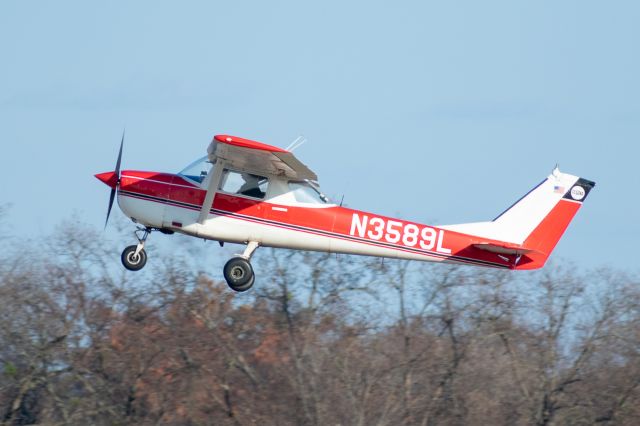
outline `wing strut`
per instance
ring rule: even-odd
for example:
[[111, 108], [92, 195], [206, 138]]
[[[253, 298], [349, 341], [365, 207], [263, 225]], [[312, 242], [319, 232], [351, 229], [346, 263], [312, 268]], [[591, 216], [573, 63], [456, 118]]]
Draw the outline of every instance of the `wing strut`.
[[224, 163], [218, 159], [213, 167], [213, 175], [212, 175], [208, 185], [207, 192], [198, 217], [198, 223], [203, 224], [208, 217], [210, 210], [212, 206], [216, 191], [219, 185], [222, 174], [224, 167]]

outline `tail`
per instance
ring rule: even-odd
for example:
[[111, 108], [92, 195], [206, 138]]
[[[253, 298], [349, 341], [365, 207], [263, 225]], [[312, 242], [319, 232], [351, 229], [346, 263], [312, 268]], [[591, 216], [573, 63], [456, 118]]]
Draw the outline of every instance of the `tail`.
[[559, 240], [591, 190], [595, 186], [595, 182], [560, 172], [557, 166], [549, 176], [491, 222], [485, 222], [443, 226], [442, 228], [475, 236], [475, 247], [498, 253], [515, 255], [513, 269], [536, 269], [543, 266]]

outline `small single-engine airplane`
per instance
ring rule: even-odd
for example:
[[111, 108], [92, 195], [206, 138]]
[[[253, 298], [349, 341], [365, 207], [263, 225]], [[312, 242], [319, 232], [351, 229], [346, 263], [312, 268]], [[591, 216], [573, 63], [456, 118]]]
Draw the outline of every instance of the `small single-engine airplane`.
[[115, 196], [122, 211], [135, 223], [140, 225], [135, 233], [139, 243], [126, 247], [121, 256], [122, 264], [131, 271], [143, 269], [147, 259], [144, 248], [148, 235], [156, 230], [169, 234], [178, 232], [204, 239], [246, 244], [243, 254], [231, 258], [224, 267], [224, 278], [234, 291], [246, 291], [253, 285], [255, 276], [249, 259], [259, 246], [453, 263], [520, 270], [541, 268], [595, 183], [591, 181], [560, 172], [557, 166], [550, 175], [492, 221], [442, 226], [429, 226], [342, 207], [333, 203], [320, 191], [315, 174], [288, 150], [235, 136], [216, 135], [208, 147], [208, 155], [196, 161], [177, 174], [120, 169], [124, 134], [114, 171], [97, 174], [97, 178], [112, 188], [105, 225], [108, 221]]

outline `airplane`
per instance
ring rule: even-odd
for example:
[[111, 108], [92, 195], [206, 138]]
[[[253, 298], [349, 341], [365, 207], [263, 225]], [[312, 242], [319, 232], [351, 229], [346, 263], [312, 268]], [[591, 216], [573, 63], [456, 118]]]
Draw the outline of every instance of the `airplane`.
[[130, 170], [120, 170], [124, 138], [123, 134], [114, 171], [96, 174], [97, 178], [111, 188], [105, 228], [116, 196], [120, 210], [139, 226], [135, 232], [138, 243], [125, 248], [121, 256], [122, 265], [132, 272], [145, 267], [147, 256], [144, 248], [150, 232], [159, 231], [166, 234], [181, 233], [199, 238], [247, 245], [244, 252], [231, 258], [224, 266], [223, 275], [230, 288], [238, 292], [249, 291], [256, 279], [250, 260], [258, 246], [461, 264], [515, 270], [530, 270], [542, 267], [596, 182], [561, 172], [557, 167], [540, 183], [491, 221], [439, 226], [426, 225], [344, 207], [332, 202], [320, 190], [317, 176], [289, 150], [236, 136], [216, 135], [207, 148], [207, 154], [177, 173]]

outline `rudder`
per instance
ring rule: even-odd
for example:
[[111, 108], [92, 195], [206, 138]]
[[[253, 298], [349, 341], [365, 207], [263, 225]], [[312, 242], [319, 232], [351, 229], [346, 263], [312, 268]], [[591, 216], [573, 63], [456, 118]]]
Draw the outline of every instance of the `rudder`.
[[595, 185], [595, 182], [582, 178], [578, 178], [551, 210], [527, 237], [522, 246], [532, 250], [532, 253], [525, 255], [523, 259], [516, 265], [515, 269], [536, 269], [542, 267], [557, 244], [575, 215], [582, 205], [588, 194]]

